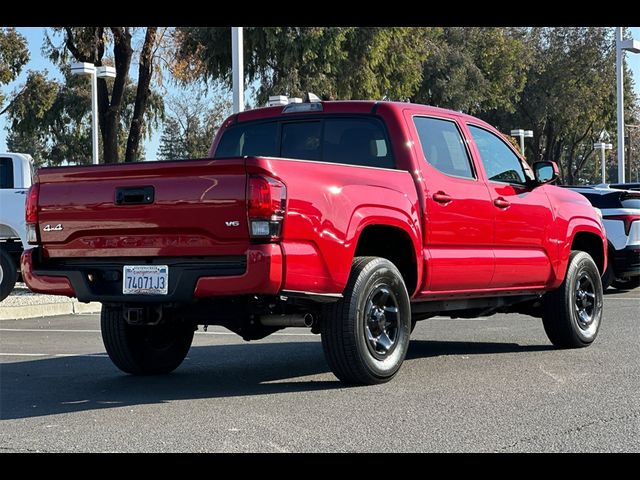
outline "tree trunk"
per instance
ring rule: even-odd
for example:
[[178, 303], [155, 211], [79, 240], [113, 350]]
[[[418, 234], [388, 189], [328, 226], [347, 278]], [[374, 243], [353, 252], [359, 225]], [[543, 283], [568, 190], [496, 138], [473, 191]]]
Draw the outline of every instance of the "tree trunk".
[[145, 36], [143, 47], [140, 55], [140, 59], [138, 81], [133, 116], [126, 147], [125, 162], [131, 162], [137, 160], [140, 141], [144, 125], [144, 116], [150, 92], [149, 88], [153, 72], [153, 65], [152, 50], [156, 37], [157, 27], [148, 27]]
[[121, 107], [133, 51], [131, 45], [131, 34], [128, 28], [118, 27], [111, 27], [114, 38], [114, 51], [116, 74], [113, 88], [111, 101], [105, 113], [103, 142], [104, 150], [104, 163], [116, 163], [118, 160], [118, 143], [117, 138], [121, 111]]

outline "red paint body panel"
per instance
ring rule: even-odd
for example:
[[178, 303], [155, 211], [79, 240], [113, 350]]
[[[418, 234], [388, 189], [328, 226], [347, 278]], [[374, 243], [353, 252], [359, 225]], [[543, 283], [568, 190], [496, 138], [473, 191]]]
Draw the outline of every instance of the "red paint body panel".
[[553, 248], [547, 237], [547, 231], [553, 221], [549, 200], [541, 187], [533, 189], [511, 185], [488, 182], [492, 201], [503, 199], [510, 205], [506, 208], [494, 208], [495, 214], [494, 241], [495, 269], [490, 288], [499, 288], [517, 286], [545, 285], [551, 273], [550, 252]]
[[257, 292], [265, 294], [276, 294], [281, 290], [283, 273], [283, 257], [280, 246], [276, 244], [268, 244], [264, 245], [252, 245], [246, 253], [247, 257], [247, 270], [245, 274], [238, 276], [212, 277], [202, 277], [198, 280], [195, 288], [194, 297], [199, 298], [230, 295], [250, 294]]
[[[193, 297], [247, 294], [276, 294], [285, 290], [338, 295], [344, 290], [360, 234], [371, 224], [400, 228], [412, 241], [418, 284], [412, 295], [414, 301], [458, 297], [502, 295], [549, 290], [562, 283], [573, 239], [578, 232], [588, 232], [602, 239], [606, 263], [606, 239], [602, 224], [585, 198], [576, 193], [552, 186], [524, 187], [488, 182], [477, 150], [466, 124], [471, 122], [497, 134], [493, 128], [476, 118], [442, 109], [402, 102], [323, 102], [323, 112], [282, 114], [283, 106], [246, 111], [228, 118], [212, 142], [212, 156], [224, 130], [235, 123], [270, 118], [340, 114], [375, 115], [384, 122], [398, 170], [268, 157], [249, 157], [40, 169], [39, 226], [43, 259], [62, 258], [194, 257], [246, 255], [248, 268], [243, 276], [201, 277], [194, 288]], [[472, 180], [447, 176], [426, 163], [412, 119], [415, 114], [454, 120], [466, 142], [477, 177]], [[277, 243], [258, 244], [249, 238], [246, 193], [247, 176], [255, 174], [274, 178], [286, 184], [287, 199], [281, 238]], [[64, 277], [39, 277], [34, 274], [30, 254], [24, 253], [23, 274], [29, 287], [44, 293], [74, 295], [73, 288]], [[155, 202], [145, 205], [115, 205], [116, 188], [153, 186]], [[493, 203], [499, 196], [509, 202], [509, 207], [501, 210]], [[434, 201], [434, 194], [448, 194], [451, 202]], [[44, 231], [45, 225], [63, 224], [63, 230]]]
[[268, 174], [286, 183], [288, 199], [283, 229], [283, 248], [286, 259], [284, 290], [306, 291], [316, 293], [341, 293], [347, 281], [359, 234], [368, 225], [391, 225], [402, 229], [414, 240], [416, 253], [420, 251], [420, 219], [418, 201], [412, 177], [407, 171], [352, 166], [309, 161], [304, 161], [270, 158], [247, 158], [247, 173]]
[[[40, 171], [39, 232], [44, 248], [45, 257], [197, 256], [242, 254], [248, 245], [245, 199], [246, 176], [243, 161], [215, 161], [207, 160], [108, 165], [96, 167], [53, 168]], [[114, 205], [116, 187], [154, 186], [155, 202], [147, 205]], [[42, 229], [47, 225], [63, 224], [64, 230], [47, 232]], [[239, 227], [227, 228], [224, 221], [239, 221]]]
[[42, 293], [54, 295], [62, 295], [70, 297], [75, 297], [75, 292], [69, 281], [66, 277], [42, 276], [35, 275], [33, 272], [33, 249], [28, 249], [23, 252], [21, 256], [21, 269], [23, 279], [29, 289], [37, 293]]

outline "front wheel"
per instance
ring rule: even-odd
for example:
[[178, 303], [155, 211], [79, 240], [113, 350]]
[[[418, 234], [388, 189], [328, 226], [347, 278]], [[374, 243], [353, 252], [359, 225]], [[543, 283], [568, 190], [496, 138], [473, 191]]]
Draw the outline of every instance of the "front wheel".
[[411, 316], [409, 296], [402, 277], [395, 265], [386, 259], [375, 257], [356, 257], [353, 262], [350, 277], [342, 299], [324, 309], [321, 321], [321, 339], [326, 358], [334, 374], [342, 381], [349, 384], [369, 385], [387, 382], [398, 372], [406, 355], [409, 343], [411, 324]]
[[0, 301], [4, 300], [9, 295], [13, 289], [17, 280], [17, 268], [11, 256], [2, 249], [0, 249]]
[[543, 325], [549, 339], [557, 348], [575, 348], [589, 346], [596, 338], [602, 321], [603, 301], [603, 287], [598, 269], [591, 256], [585, 252], [579, 251], [571, 251], [566, 276], [559, 288], [546, 294], [543, 300]]
[[101, 328], [103, 341], [107, 352], [113, 363], [121, 370], [127, 373], [138, 375], [166, 374], [174, 370], [182, 363], [190, 348], [194, 334], [194, 328], [191, 324], [174, 322], [157, 325], [130, 325], [125, 321], [121, 307], [103, 305], [101, 315]]

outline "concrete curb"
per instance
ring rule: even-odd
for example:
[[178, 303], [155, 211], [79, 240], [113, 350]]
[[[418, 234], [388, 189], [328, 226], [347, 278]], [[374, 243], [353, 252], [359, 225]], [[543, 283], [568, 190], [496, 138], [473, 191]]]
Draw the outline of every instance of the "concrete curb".
[[101, 305], [99, 302], [83, 303], [75, 301], [29, 305], [11, 306], [5, 307], [0, 305], [0, 320], [12, 320], [68, 314], [91, 313], [100, 313], [101, 309]]

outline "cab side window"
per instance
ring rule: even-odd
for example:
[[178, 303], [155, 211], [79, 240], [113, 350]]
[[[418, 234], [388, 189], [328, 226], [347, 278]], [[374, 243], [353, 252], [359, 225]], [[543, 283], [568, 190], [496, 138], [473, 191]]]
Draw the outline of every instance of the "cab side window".
[[494, 134], [482, 128], [471, 125], [469, 125], [469, 129], [477, 146], [487, 176], [490, 181], [520, 184], [526, 184], [526, 179], [525, 172], [519, 158], [516, 155], [505, 143], [505, 142]]
[[475, 178], [470, 159], [459, 130], [454, 121], [425, 117], [414, 117], [414, 122], [426, 161], [432, 166], [446, 175], [471, 179]]

